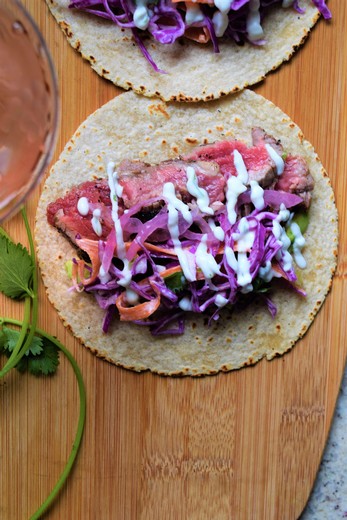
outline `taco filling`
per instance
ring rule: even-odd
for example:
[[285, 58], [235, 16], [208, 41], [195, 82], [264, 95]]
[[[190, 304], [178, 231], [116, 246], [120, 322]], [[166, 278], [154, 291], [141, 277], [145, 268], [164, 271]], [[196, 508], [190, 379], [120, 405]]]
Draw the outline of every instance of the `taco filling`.
[[[147, 60], [157, 72], [163, 72], [157, 66], [143, 40], [149, 35], [162, 45], [172, 44], [182, 37], [204, 44], [211, 41], [213, 45], [214, 52], [219, 53], [219, 39], [235, 41], [239, 46], [247, 42], [262, 46], [266, 41], [267, 37], [263, 29], [263, 22], [270, 10], [277, 8], [293, 8], [300, 14], [305, 13], [298, 0], [197, 0], [191, 1], [165, 0], [73, 0], [69, 4], [69, 8], [80, 10], [92, 15], [111, 21], [122, 29], [130, 29], [134, 38], [142, 53]], [[311, 0], [325, 19], [331, 19], [331, 14], [324, 0]]]
[[91, 293], [105, 313], [102, 328], [106, 333], [113, 318], [149, 327], [152, 335], [183, 334], [186, 312], [205, 315], [208, 324], [218, 320], [221, 308], [246, 305], [255, 297], [262, 299], [272, 316], [276, 316], [276, 306], [270, 297], [273, 280], [281, 281], [304, 298], [306, 293], [300, 288], [296, 271], [306, 267], [303, 250], [314, 182], [304, 158], [284, 150], [280, 142], [260, 128], [252, 128], [252, 147], [239, 140], [221, 141], [200, 146], [177, 159], [150, 165], [140, 161], [123, 160], [116, 169], [113, 162], [107, 163], [107, 178], [84, 182], [73, 188], [64, 196], [49, 204], [47, 208], [47, 221], [64, 233], [77, 248], [78, 254], [67, 265], [73, 281], [73, 290]]

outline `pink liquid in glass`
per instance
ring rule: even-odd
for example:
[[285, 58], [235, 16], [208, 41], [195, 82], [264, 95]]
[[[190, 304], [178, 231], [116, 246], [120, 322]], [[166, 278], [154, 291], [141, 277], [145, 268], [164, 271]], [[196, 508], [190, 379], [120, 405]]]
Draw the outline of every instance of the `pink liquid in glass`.
[[57, 95], [53, 71], [42, 39], [21, 6], [16, 1], [0, 0], [0, 221], [16, 210], [39, 180], [44, 171], [53, 148], [57, 114]]

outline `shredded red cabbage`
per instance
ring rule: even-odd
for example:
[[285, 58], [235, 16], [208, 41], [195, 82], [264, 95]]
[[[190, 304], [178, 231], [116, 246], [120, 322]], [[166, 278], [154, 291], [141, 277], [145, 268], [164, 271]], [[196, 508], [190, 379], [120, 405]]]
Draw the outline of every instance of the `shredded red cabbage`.
[[[194, 259], [203, 240], [207, 242], [209, 252], [218, 264], [219, 272], [207, 279], [202, 270], [197, 269], [197, 279], [190, 282], [185, 278], [169, 230], [167, 205], [164, 199], [152, 199], [156, 203], [161, 202], [162, 206], [154, 216], [142, 223], [140, 216], [149, 203], [138, 204], [127, 211], [120, 218], [124, 239], [129, 241], [126, 256], [131, 272], [131, 280], [126, 288], [122, 284], [124, 262], [114, 256], [117, 246], [115, 231], [111, 231], [106, 240], [99, 240], [99, 256], [103, 272], [91, 283], [85, 285], [84, 290], [94, 295], [97, 303], [105, 312], [102, 330], [106, 333], [113, 319], [118, 315], [117, 300], [129, 291], [135, 299], [129, 306], [154, 301], [160, 294], [160, 307], [145, 319], [133, 319], [133, 323], [147, 326], [153, 335], [180, 334], [184, 332], [184, 318], [187, 311], [206, 315], [209, 323], [218, 320], [222, 307], [231, 308], [241, 300], [252, 299], [256, 295], [261, 295], [271, 315], [275, 317], [276, 307], [271, 298], [271, 277], [281, 278], [300, 295], [305, 296], [304, 291], [295, 285], [297, 278], [294, 268], [294, 262], [288, 263], [288, 247], [284, 240], [286, 221], [280, 214], [285, 206], [291, 210], [289, 221], [303, 200], [296, 195], [268, 189], [264, 191], [265, 207], [261, 210], [255, 208], [251, 201], [250, 188], [239, 197], [236, 207], [237, 217], [235, 224], [230, 224], [226, 205], [221, 205], [213, 217], [213, 222], [224, 234], [224, 239], [217, 238], [211, 226], [211, 217], [203, 214], [194, 202], [189, 204], [193, 222], [188, 224], [181, 214], [178, 223], [180, 244]], [[252, 234], [252, 243], [246, 254], [248, 266], [249, 284], [241, 284], [238, 270], [229, 259], [231, 253], [238, 262], [242, 253], [238, 251], [238, 241], [243, 232]], [[265, 275], [261, 273], [268, 265], [272, 266]]]
[[[184, 35], [190, 27], [203, 27], [207, 29], [215, 52], [219, 52], [218, 38], [215, 33], [213, 18], [216, 8], [212, 5], [201, 5], [203, 16], [203, 21], [199, 20], [189, 25], [185, 22], [186, 14], [185, 2], [174, 3], [169, 0], [150, 0], [144, 4], [149, 19], [146, 29], [138, 28], [134, 20], [134, 14], [137, 6], [136, 1], [124, 0], [71, 0], [68, 8], [80, 10], [92, 15], [106, 19], [123, 28], [130, 28], [136, 42], [145, 58], [156, 72], [166, 73], [158, 68], [144, 44], [142, 37], [146, 31], [155, 39], [162, 44], [171, 44]], [[240, 45], [249, 40], [247, 30], [247, 18], [249, 11], [249, 0], [231, 0], [230, 9], [228, 15], [228, 25], [223, 36], [224, 39], [231, 39]], [[277, 7], [282, 7], [282, 0], [260, 0], [259, 10], [261, 22], [267, 14], [270, 8]], [[330, 19], [332, 15], [324, 0], [311, 0], [325, 19]], [[301, 14], [305, 11], [300, 5], [299, 0], [294, 0], [291, 7]], [[263, 45], [263, 40], [251, 43]]]

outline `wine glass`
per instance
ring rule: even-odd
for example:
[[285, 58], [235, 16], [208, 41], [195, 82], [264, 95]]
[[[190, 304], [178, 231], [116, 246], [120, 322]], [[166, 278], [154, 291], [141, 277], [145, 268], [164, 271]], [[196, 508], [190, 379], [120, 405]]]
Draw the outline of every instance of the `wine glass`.
[[0, 0], [0, 223], [17, 212], [42, 177], [51, 159], [55, 144], [58, 124], [58, 95], [57, 82], [52, 61], [42, 35], [31, 17], [18, 0]]

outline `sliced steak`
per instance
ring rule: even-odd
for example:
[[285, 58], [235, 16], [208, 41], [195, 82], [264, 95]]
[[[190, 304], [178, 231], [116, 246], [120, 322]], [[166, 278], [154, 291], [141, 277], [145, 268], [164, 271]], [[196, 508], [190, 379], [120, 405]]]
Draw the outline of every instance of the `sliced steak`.
[[279, 177], [274, 189], [293, 193], [298, 195], [303, 199], [303, 203], [307, 209], [311, 203], [312, 191], [314, 188], [314, 180], [309, 172], [308, 165], [303, 157], [299, 156], [288, 155], [286, 159], [283, 174]]
[[[121, 212], [147, 200], [161, 197], [164, 183], [173, 182], [175, 186], [177, 195], [187, 202], [191, 201], [192, 197], [187, 190], [187, 178], [186, 169], [189, 164], [193, 166], [196, 172], [199, 186], [203, 188], [208, 192], [211, 203], [224, 201], [225, 179], [221, 173], [218, 165], [212, 162], [200, 161], [194, 163], [187, 163], [180, 160], [164, 162], [154, 167], [142, 162], [130, 161], [123, 161], [118, 169], [119, 183], [123, 188], [122, 196], [119, 201], [119, 207]], [[74, 244], [78, 235], [93, 240], [106, 239], [114, 225], [111, 214], [112, 210], [108, 181], [104, 179], [99, 181], [88, 181], [74, 188], [65, 196], [48, 205], [47, 210], [47, 216], [48, 222], [66, 234]], [[78, 201], [85, 197], [87, 210], [84, 215], [78, 211]], [[94, 227], [95, 218], [95, 210], [100, 224]], [[95, 232], [99, 227], [99, 233]]]
[[122, 198], [125, 208], [130, 208], [137, 204], [156, 197], [161, 197], [163, 190], [163, 185], [168, 182], [172, 182], [175, 186], [177, 196], [186, 202], [192, 201], [192, 197], [187, 190], [187, 177], [186, 170], [189, 165], [194, 167], [197, 177], [199, 186], [207, 191], [210, 199], [210, 203], [224, 200], [225, 179], [216, 163], [209, 161], [186, 162], [181, 160], [164, 161], [158, 165], [152, 166], [141, 162], [123, 161], [119, 166], [117, 170], [119, 177], [119, 184], [123, 187]]
[[272, 186], [277, 179], [277, 173], [275, 164], [269, 155], [265, 147], [265, 143], [262, 142], [256, 146], [249, 147], [241, 141], [232, 140], [230, 141], [224, 141], [198, 147], [189, 154], [182, 156], [184, 160], [208, 160], [216, 162], [219, 165], [221, 173], [227, 178], [231, 175], [236, 176], [237, 174], [234, 164], [234, 151], [237, 150], [241, 153], [249, 175], [249, 180], [255, 180], [264, 188]]
[[[104, 179], [99, 181], [88, 181], [74, 188], [63, 198], [59, 198], [54, 202], [50, 203], [47, 208], [47, 216], [48, 222], [66, 234], [73, 243], [75, 243], [76, 234], [84, 238], [96, 240], [100, 238], [105, 240], [113, 226], [111, 211], [110, 190], [108, 184]], [[102, 231], [101, 237], [93, 230], [92, 219], [94, 210], [100, 210], [100, 220]], [[77, 208], [78, 200], [84, 196], [88, 201], [89, 210], [86, 216], [81, 215]]]
[[[185, 202], [189, 202], [193, 199], [187, 189], [187, 167], [192, 166], [196, 173], [199, 186], [207, 191], [211, 204], [217, 204], [225, 201], [225, 192], [226, 180], [232, 175], [238, 175], [234, 163], [234, 151], [239, 150], [248, 172], [249, 181], [256, 180], [263, 188], [272, 189], [293, 193], [300, 196], [305, 206], [309, 208], [314, 182], [308, 170], [308, 165], [303, 157], [291, 155], [287, 156], [283, 173], [278, 177], [276, 166], [264, 145], [269, 144], [282, 155], [282, 145], [260, 128], [253, 128], [252, 135], [254, 145], [249, 147], [241, 141], [234, 140], [224, 141], [198, 147], [180, 159], [165, 161], [157, 165], [152, 165], [139, 161], [124, 160], [118, 167], [118, 181], [122, 189], [122, 194], [118, 201], [120, 212], [155, 198], [160, 207], [164, 183], [170, 182], [174, 184], [177, 196]], [[93, 181], [88, 181], [74, 188], [64, 197], [50, 204], [47, 209], [47, 218], [49, 223], [64, 232], [74, 244], [78, 235], [88, 239], [106, 239], [114, 224], [112, 218], [112, 207], [110, 199], [110, 191], [107, 179]], [[153, 203], [144, 208], [150, 212], [154, 208]], [[78, 202], [84, 197], [84, 204], [78, 208]]]
[[252, 138], [253, 146], [258, 146], [262, 144], [264, 145], [268, 144], [280, 155], [284, 154], [283, 153], [283, 147], [280, 140], [277, 140], [272, 136], [266, 133], [262, 128], [258, 127], [254, 127], [253, 129], [252, 127]]

